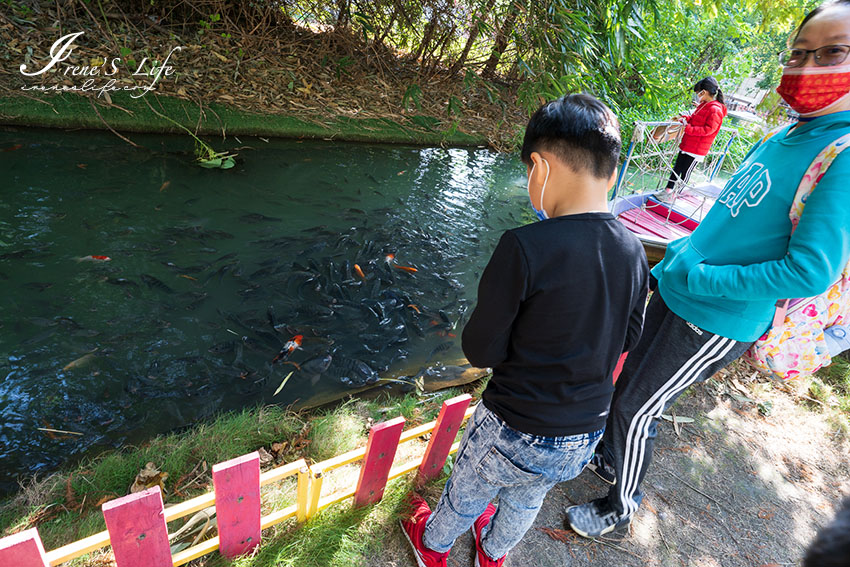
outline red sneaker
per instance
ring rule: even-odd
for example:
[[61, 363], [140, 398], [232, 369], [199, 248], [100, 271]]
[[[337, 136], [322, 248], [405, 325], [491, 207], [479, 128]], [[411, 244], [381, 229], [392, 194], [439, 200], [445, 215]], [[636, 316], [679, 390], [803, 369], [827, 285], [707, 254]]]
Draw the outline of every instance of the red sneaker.
[[483, 513], [475, 520], [473, 527], [475, 536], [476, 554], [475, 567], [502, 567], [505, 561], [506, 555], [496, 560], [491, 559], [484, 551], [481, 546], [481, 533], [484, 527], [488, 525], [496, 510], [495, 506], [491, 503], [487, 507]]
[[409, 500], [409, 504], [411, 511], [407, 519], [400, 520], [401, 527], [414, 552], [418, 567], [447, 567], [447, 560], [449, 553], [440, 553], [426, 547], [422, 540], [426, 522], [431, 514], [431, 510], [426, 501], [414, 493]]

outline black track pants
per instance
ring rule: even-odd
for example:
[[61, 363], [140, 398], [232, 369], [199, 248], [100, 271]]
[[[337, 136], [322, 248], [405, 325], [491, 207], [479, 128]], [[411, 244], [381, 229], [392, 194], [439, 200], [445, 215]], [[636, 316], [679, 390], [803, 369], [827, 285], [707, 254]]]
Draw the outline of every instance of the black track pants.
[[642, 499], [640, 485], [651, 462], [657, 419], [691, 385], [705, 380], [743, 354], [752, 343], [735, 341], [698, 328], [672, 313], [662, 299], [659, 293], [655, 291], [647, 307], [643, 333], [637, 346], [628, 356], [618, 379], [602, 443], [597, 449], [616, 470], [617, 482], [609, 490], [609, 501], [616, 512], [631, 516], [638, 508]]
[[686, 183], [697, 163], [696, 158], [680, 151], [677, 156], [671, 176], [666, 187], [668, 191], [673, 189], [679, 180], [680, 182]]

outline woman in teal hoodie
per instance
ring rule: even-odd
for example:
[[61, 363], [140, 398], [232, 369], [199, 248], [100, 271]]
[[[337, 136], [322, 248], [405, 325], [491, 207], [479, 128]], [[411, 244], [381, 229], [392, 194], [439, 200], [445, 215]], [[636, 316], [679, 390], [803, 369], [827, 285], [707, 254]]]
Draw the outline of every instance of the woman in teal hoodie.
[[755, 145], [725, 187], [717, 201], [692, 235], [670, 243], [663, 261], [652, 270], [659, 283], [647, 308], [643, 335], [637, 347], [629, 355], [618, 380], [603, 440], [588, 467], [612, 485], [607, 496], [566, 510], [569, 526], [583, 537], [595, 537], [627, 525], [642, 501], [640, 486], [650, 463], [657, 419], [689, 385], [706, 379], [744, 353], [771, 325], [777, 300], [821, 294], [839, 277], [850, 256], [850, 151], [839, 154], [806, 201], [805, 209], [793, 234], [788, 214], [801, 179], [818, 154], [850, 130], [850, 0], [840, 0], [821, 5], [804, 18], [790, 48], [780, 54], [784, 75], [777, 91], [800, 116], [800, 120]]

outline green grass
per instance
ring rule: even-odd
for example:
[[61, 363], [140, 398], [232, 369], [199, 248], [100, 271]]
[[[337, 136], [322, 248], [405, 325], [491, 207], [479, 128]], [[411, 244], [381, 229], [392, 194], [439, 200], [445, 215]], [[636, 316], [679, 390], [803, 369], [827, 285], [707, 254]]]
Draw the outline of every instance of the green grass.
[[355, 413], [351, 403], [349, 402], [334, 409], [324, 412], [311, 421], [310, 431], [308, 435], [310, 442], [308, 449], [308, 455], [315, 462], [322, 461], [354, 449], [361, 445], [366, 440], [366, 428], [364, 422]]
[[[18, 494], [0, 500], [0, 537], [36, 525], [47, 550], [54, 549], [106, 529], [99, 506], [103, 502], [126, 494], [138, 472], [149, 462], [167, 474], [164, 498], [166, 504], [180, 502], [212, 489], [211, 465], [263, 448], [270, 451], [275, 443], [282, 443], [277, 465], [303, 457], [317, 462], [365, 445], [369, 425], [404, 415], [407, 421], [406, 428], [436, 419], [443, 401], [460, 394], [465, 389], [453, 388], [421, 396], [412, 393], [402, 397], [381, 396], [373, 400], [357, 399], [307, 414], [294, 413], [274, 406], [229, 413], [181, 432], [159, 436], [142, 445], [108, 452], [68, 470], [29, 482]], [[351, 510], [350, 502], [343, 502], [324, 511], [305, 525], [287, 522], [263, 533], [264, 544], [254, 557], [240, 559], [232, 564], [238, 567], [273, 565], [367, 565], [379, 550], [388, 530], [396, 529], [399, 503], [409, 488], [409, 479], [401, 478], [389, 484], [384, 499], [374, 506], [361, 510]], [[294, 479], [263, 488], [264, 511], [285, 508], [294, 502]], [[72, 561], [71, 565], [87, 567], [100, 564], [97, 553]], [[230, 565], [214, 553], [199, 561], [201, 565]], [[466, 390], [478, 398], [487, 380], [482, 380]], [[443, 479], [431, 483], [427, 488], [436, 499]], [[174, 532], [181, 524], [176, 522], [168, 528]]]
[[404, 417], [407, 422], [406, 427], [422, 424], [436, 419], [443, 402], [458, 395], [458, 389], [448, 389], [421, 396], [412, 393], [400, 398], [386, 394], [374, 399], [360, 402], [359, 409], [360, 413], [374, 422], [380, 422], [400, 415]]
[[422, 117], [410, 116], [399, 122], [388, 119], [358, 119], [342, 116], [315, 121], [304, 120], [295, 116], [269, 113], [258, 114], [215, 103], [205, 104], [205, 115], [201, 116], [197, 105], [178, 98], [148, 95], [137, 100], [120, 93], [113, 96], [114, 107], [101, 106], [95, 112], [88, 98], [71, 94], [35, 93], [39, 101], [22, 97], [0, 97], [0, 124], [63, 128], [107, 129], [104, 122], [117, 131], [184, 134], [181, 130], [152, 111], [148, 103], [161, 113], [193, 130], [198, 126], [197, 135], [220, 136], [225, 132], [230, 135], [251, 135], [293, 138], [312, 138], [367, 142], [401, 143], [405, 144], [474, 146], [487, 144], [487, 138], [450, 130], [443, 131], [422, 125]]
[[810, 393], [817, 399], [825, 403], [830, 403], [838, 407], [838, 409], [846, 415], [850, 414], [850, 361], [846, 358], [840, 356], [833, 359], [832, 365], [818, 371], [810, 387]]
[[[405, 497], [413, 487], [412, 475], [388, 483], [383, 499], [374, 505], [354, 510], [349, 502], [344, 502], [322, 511], [303, 526], [291, 522], [263, 533], [264, 541], [256, 555], [237, 559], [231, 562], [214, 553], [198, 563], [201, 567], [267, 567], [365, 567], [373, 564], [374, 557], [388, 552], [387, 539], [399, 530], [398, 520], [405, 512]], [[447, 479], [446, 475], [416, 489], [432, 502], [437, 500]]]
[[272, 565], [279, 567], [343, 567], [369, 565], [370, 559], [381, 553], [384, 541], [390, 531], [398, 529], [397, 519], [403, 506], [402, 502], [405, 494], [410, 490], [410, 480], [400, 479], [389, 484], [382, 501], [373, 506], [353, 510], [349, 502], [344, 502], [321, 512], [303, 526], [290, 525], [271, 535], [254, 556], [242, 558], [229, 562], [218, 554], [211, 554], [204, 565], [214, 567], [231, 565], [235, 567], [264, 567]]
[[834, 357], [831, 365], [820, 370], [810, 379], [808, 393], [811, 398], [820, 402], [815, 409], [826, 412], [829, 423], [836, 429], [836, 433], [846, 438], [850, 436], [850, 361], [844, 356]]

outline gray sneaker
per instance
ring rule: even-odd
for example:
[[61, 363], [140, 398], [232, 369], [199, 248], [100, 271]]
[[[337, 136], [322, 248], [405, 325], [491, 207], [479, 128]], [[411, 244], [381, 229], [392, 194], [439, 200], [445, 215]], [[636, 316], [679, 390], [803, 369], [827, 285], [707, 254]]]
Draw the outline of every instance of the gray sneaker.
[[607, 462], [601, 453], [594, 453], [590, 461], [587, 463], [586, 468], [593, 472], [601, 479], [605, 482], [612, 485], [616, 484], [616, 473], [614, 467]]
[[581, 505], [572, 506], [566, 509], [568, 526], [579, 535], [586, 538], [594, 538], [628, 526], [630, 522], [630, 517], [621, 517], [610, 507], [607, 496]]

